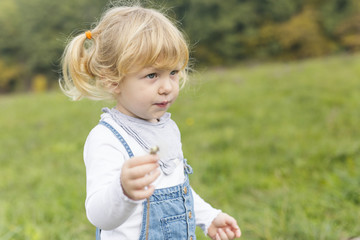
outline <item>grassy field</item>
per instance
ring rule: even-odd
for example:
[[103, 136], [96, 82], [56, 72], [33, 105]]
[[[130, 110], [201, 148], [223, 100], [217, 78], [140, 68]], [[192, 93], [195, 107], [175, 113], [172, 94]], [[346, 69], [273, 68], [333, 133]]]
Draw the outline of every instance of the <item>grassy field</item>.
[[[236, 217], [246, 240], [323, 240], [344, 240], [360, 234], [360, 55], [336, 57], [291, 63], [240, 66], [236, 68], [202, 71], [183, 91], [171, 111], [182, 132], [184, 154], [194, 169], [194, 173], [191, 177], [192, 185], [200, 195], [214, 206]], [[0, 121], [0, 240], [77, 239], [94, 239], [94, 227], [87, 221], [84, 210], [85, 188], [85, 172], [82, 159], [82, 148], [88, 132], [97, 122], [103, 106], [112, 106], [112, 103], [84, 101], [71, 102], [58, 91], [41, 95], [32, 94], [4, 96], [0, 97], [1, 116]], [[205, 239], [199, 230], [198, 239]]]

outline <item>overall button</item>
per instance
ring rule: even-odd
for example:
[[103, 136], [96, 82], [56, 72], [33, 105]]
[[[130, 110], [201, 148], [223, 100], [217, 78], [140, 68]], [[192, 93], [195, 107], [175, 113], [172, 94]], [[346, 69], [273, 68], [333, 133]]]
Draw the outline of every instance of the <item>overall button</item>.
[[189, 219], [193, 218], [192, 217], [192, 212], [190, 211], [188, 215]]
[[187, 194], [187, 187], [185, 186], [183, 190], [184, 194]]
[[193, 238], [194, 237], [190, 236], [190, 240], [193, 240]]

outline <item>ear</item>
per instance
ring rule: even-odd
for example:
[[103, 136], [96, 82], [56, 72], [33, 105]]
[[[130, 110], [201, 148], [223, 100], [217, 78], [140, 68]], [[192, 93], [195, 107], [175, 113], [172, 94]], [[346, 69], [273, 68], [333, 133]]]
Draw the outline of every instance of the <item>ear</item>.
[[113, 93], [117, 95], [121, 93], [121, 90], [120, 83], [112, 83], [111, 86], [111, 90], [112, 88]]

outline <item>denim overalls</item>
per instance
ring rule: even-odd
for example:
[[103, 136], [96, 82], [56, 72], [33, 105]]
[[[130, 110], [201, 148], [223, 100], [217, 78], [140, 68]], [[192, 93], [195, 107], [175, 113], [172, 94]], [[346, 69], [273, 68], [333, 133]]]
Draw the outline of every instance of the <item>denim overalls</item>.
[[[172, 187], [160, 189], [156, 189], [153, 194], [149, 199], [150, 202], [149, 215], [148, 240], [166, 240], [170, 239], [181, 240], [192, 240], [196, 239], [195, 232], [196, 225], [192, 192], [189, 183], [188, 174], [192, 173], [191, 167], [187, 163], [185, 158], [184, 160], [184, 171], [186, 180], [181, 184]], [[130, 148], [122, 136], [111, 125], [104, 121], [99, 122], [110, 129], [123, 145], [125, 148], [130, 158], [134, 156]], [[140, 240], [146, 240], [147, 204], [146, 199], [143, 203], [143, 214], [141, 227]], [[96, 240], [100, 240], [101, 229], [97, 229], [96, 234]]]

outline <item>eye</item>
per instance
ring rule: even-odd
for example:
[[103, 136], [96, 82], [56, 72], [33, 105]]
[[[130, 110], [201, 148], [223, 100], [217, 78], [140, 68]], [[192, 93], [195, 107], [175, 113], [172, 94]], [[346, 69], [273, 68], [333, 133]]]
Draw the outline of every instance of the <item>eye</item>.
[[170, 75], [175, 75], [179, 73], [179, 70], [174, 70], [170, 72]]
[[147, 75], [146, 74], [146, 78], [153, 79], [157, 77], [158, 76], [157, 73], [152, 73]]

